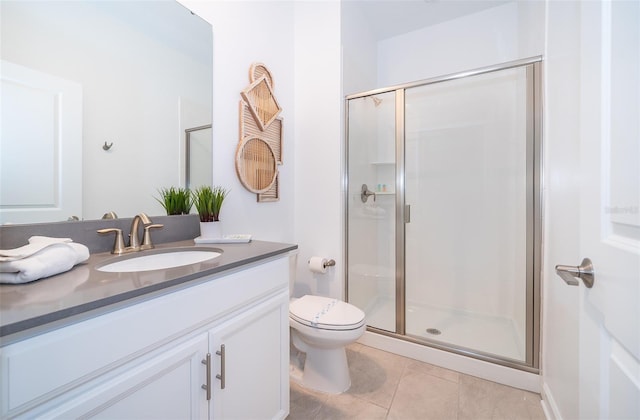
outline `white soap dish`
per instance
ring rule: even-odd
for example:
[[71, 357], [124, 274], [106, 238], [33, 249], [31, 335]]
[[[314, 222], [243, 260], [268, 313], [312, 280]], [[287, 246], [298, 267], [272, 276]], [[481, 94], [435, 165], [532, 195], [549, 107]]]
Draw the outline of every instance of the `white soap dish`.
[[252, 235], [248, 234], [232, 234], [230, 235], [224, 235], [219, 238], [204, 238], [200, 236], [195, 238], [194, 242], [198, 244], [209, 243], [247, 243], [251, 241]]

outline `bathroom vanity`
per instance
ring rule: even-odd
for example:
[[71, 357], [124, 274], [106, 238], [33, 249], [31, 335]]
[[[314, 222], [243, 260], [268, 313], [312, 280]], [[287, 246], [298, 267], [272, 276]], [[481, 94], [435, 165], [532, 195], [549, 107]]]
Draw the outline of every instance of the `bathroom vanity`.
[[[95, 269], [116, 258], [108, 253], [93, 254], [88, 262], [66, 273], [21, 286], [0, 285], [0, 368], [0, 417], [103, 418], [285, 418], [289, 411], [289, 323], [288, 319], [290, 260], [297, 247], [293, 245], [255, 241], [248, 244], [209, 245], [222, 251], [220, 257], [195, 264], [163, 270], [128, 273], [105, 273]], [[194, 247], [191, 240], [157, 246], [161, 248]]]

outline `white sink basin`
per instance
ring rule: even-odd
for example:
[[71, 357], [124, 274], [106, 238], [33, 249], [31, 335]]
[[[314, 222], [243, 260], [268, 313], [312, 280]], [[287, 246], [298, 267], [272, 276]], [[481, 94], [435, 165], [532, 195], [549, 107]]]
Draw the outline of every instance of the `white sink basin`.
[[139, 272], [165, 269], [193, 264], [219, 257], [221, 254], [220, 250], [216, 249], [209, 250], [205, 249], [199, 249], [195, 250], [189, 249], [174, 250], [166, 252], [159, 252], [151, 254], [144, 254], [112, 262], [96, 268], [98, 271], [107, 272]]

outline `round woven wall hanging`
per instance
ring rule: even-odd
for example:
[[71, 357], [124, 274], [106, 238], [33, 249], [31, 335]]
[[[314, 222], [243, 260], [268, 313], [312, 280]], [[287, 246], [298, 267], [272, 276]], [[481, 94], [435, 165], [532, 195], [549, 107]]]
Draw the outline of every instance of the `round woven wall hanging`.
[[261, 63], [254, 63], [250, 65], [249, 74], [249, 79], [251, 83], [255, 82], [257, 80], [261, 77], [264, 76], [266, 80], [270, 85], [273, 90], [275, 88], [274, 83], [273, 77], [272, 77], [271, 73], [265, 65]]
[[277, 174], [277, 161], [273, 150], [267, 142], [259, 137], [255, 136], [251, 136], [246, 138], [239, 143], [236, 155], [236, 170], [239, 178], [243, 186], [248, 190], [254, 193], [261, 193], [265, 192], [275, 183]]

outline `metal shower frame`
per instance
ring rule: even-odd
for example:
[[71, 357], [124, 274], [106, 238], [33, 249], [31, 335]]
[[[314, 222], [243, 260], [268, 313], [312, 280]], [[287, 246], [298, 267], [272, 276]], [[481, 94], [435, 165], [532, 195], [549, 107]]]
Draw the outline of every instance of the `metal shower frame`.
[[[396, 271], [395, 275], [396, 291], [396, 331], [392, 332], [369, 326], [367, 330], [380, 334], [446, 351], [468, 356], [500, 365], [534, 373], [539, 373], [540, 326], [542, 227], [542, 85], [542, 56], [537, 56], [486, 67], [359, 93], [347, 95], [344, 102], [345, 128], [343, 187], [344, 195], [344, 256], [345, 300], [349, 300], [348, 289], [349, 275], [348, 271], [349, 217], [349, 100], [395, 91], [395, 157], [396, 161], [395, 236]], [[405, 152], [404, 148], [405, 136], [405, 93], [406, 89], [460, 79], [520, 67], [526, 67], [527, 95], [526, 143], [527, 147], [527, 215], [526, 236], [527, 240], [526, 317], [526, 353], [524, 362], [495, 355], [472, 349], [451, 345], [447, 345], [427, 339], [419, 339], [405, 335], [406, 311], [405, 286], [405, 226], [407, 219], [405, 197]]]

